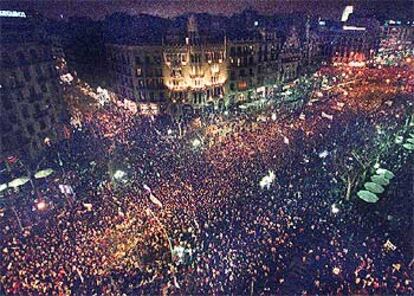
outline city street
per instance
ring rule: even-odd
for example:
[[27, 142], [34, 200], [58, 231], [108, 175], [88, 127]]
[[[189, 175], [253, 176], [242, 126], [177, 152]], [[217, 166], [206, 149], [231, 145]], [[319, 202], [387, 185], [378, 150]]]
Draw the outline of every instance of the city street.
[[[354, 152], [366, 159], [366, 152], [375, 153], [376, 141], [382, 141], [378, 128], [386, 135], [398, 135], [405, 128], [410, 117], [412, 130], [412, 94], [405, 90], [406, 84], [400, 82], [412, 79], [414, 71], [393, 67], [380, 70], [365, 68], [351, 71], [347, 77], [342, 77], [343, 68], [324, 68], [316, 75], [326, 75], [330, 81], [331, 90], [315, 90], [313, 94], [322, 93], [317, 100], [311, 101], [284, 119], [272, 118], [272, 109], [219, 121], [222, 128], [227, 128], [227, 135], [218, 139], [203, 135], [203, 141], [194, 141], [189, 135], [202, 134], [202, 130], [193, 130], [181, 139], [173, 126], [171, 135], [154, 121], [133, 117], [124, 109], [111, 104], [97, 110], [93, 116], [86, 116], [80, 128], [74, 128], [65, 147], [59, 147], [64, 167], [52, 176], [38, 183], [39, 196], [46, 198], [48, 205], [34, 210], [40, 218], [33, 225], [23, 211], [33, 208], [22, 203], [23, 236], [19, 236], [18, 225], [2, 225], [1, 259], [2, 281], [7, 291], [33, 292], [54, 289], [84, 293], [92, 289], [101, 293], [154, 293], [199, 294], [250, 291], [257, 293], [288, 294], [301, 289], [310, 293], [412, 293], [412, 278], [409, 265], [411, 260], [407, 237], [396, 232], [390, 236], [387, 229], [396, 223], [402, 228], [413, 226], [409, 222], [411, 201], [400, 195], [399, 201], [386, 215], [378, 208], [379, 214], [374, 215], [355, 199], [351, 202], [344, 199], [344, 175], [347, 167], [355, 162]], [[379, 164], [389, 169], [403, 165], [401, 175], [410, 171], [409, 153], [400, 149], [400, 158], [382, 157]], [[72, 186], [76, 195], [74, 204], [68, 208], [57, 188], [62, 183]], [[267, 188], [259, 186], [260, 180], [271, 171], [276, 175]], [[410, 189], [399, 182], [392, 186], [400, 186], [403, 193]], [[358, 82], [348, 84], [346, 79], [354, 79], [356, 74]], [[29, 192], [25, 188], [19, 193], [9, 193], [16, 196]], [[9, 212], [0, 222], [10, 221]], [[387, 241], [397, 248], [389, 251]], [[384, 221], [384, 215], [393, 216], [392, 220]]]
[[414, 295], [414, 32], [414, 1], [331, 1], [231, 0], [221, 1], [187, 0], [71, 1], [2, 0], [0, 10], [0, 295], [112, 296], [161, 295], [309, 296], [326, 295]]

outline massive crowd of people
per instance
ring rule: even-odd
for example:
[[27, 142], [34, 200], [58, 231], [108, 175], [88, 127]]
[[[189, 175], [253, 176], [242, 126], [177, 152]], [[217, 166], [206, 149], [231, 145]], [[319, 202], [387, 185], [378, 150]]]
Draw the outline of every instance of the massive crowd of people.
[[[54, 144], [47, 152], [49, 164], [56, 168], [55, 175], [36, 181], [36, 191], [28, 185], [7, 193], [5, 197], [11, 200], [0, 220], [0, 283], [5, 294], [42, 295], [55, 294], [59, 295], [182, 294], [189, 295], [212, 294], [413, 294], [412, 246], [404, 228], [412, 232], [412, 168], [408, 152], [400, 149], [397, 154], [402, 167], [394, 183], [378, 205], [367, 205], [357, 200], [343, 201], [343, 162], [353, 162], [352, 151], [370, 151], [378, 137], [378, 125], [387, 135], [397, 131], [407, 122], [407, 103], [412, 97], [412, 93], [391, 94], [385, 100], [391, 100], [391, 104], [360, 104], [364, 94], [348, 98], [342, 91], [330, 92], [329, 99], [307, 105], [282, 119], [271, 118], [271, 113], [263, 112], [266, 121], [257, 121], [257, 114], [215, 120], [217, 125], [229, 131], [219, 140], [203, 135], [204, 141], [198, 146], [191, 145], [194, 132], [180, 138], [172, 127], [154, 120], [130, 116], [126, 111], [110, 103], [72, 130], [70, 140]], [[269, 189], [259, 187], [260, 179], [270, 170], [275, 171], [276, 179]], [[58, 184], [73, 186], [75, 195], [60, 193]], [[394, 155], [381, 160], [381, 165], [389, 168], [397, 161]], [[32, 195], [47, 201], [47, 207], [39, 209], [33, 201]], [[120, 170], [127, 175], [120, 180], [114, 174]], [[401, 75], [414, 75], [405, 69], [400, 71]], [[337, 111], [338, 101], [345, 105]], [[399, 87], [390, 82], [389, 89]]]

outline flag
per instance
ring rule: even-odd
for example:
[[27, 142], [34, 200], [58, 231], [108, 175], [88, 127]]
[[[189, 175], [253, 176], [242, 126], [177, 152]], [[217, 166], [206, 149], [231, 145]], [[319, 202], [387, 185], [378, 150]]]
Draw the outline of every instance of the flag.
[[160, 200], [155, 197], [151, 192], [149, 196], [151, 202], [160, 207], [161, 208], [162, 208], [162, 204]]
[[83, 203], [83, 205], [88, 212], [92, 211], [92, 207], [93, 207], [91, 203]]
[[383, 246], [384, 248], [387, 252], [392, 251], [394, 251], [397, 247], [388, 239]]
[[73, 188], [69, 185], [64, 185], [60, 184], [59, 187], [59, 188], [61, 192], [61, 193], [66, 194], [74, 194]]
[[8, 163], [9, 164], [11, 165], [15, 163], [18, 159], [16, 156], [8, 156], [6, 159]]
[[173, 280], [174, 278], [174, 286], [178, 289], [180, 289], [180, 287], [175, 276], [174, 276]]
[[325, 150], [317, 155], [321, 158], [326, 158], [329, 154], [330, 153], [326, 150]]
[[145, 190], [148, 190], [146, 191], [151, 192], [151, 189], [148, 185], [144, 184], [143, 186]]
[[325, 113], [326, 112], [322, 112], [321, 116], [324, 118], [326, 118], [330, 120], [333, 120], [333, 116]]

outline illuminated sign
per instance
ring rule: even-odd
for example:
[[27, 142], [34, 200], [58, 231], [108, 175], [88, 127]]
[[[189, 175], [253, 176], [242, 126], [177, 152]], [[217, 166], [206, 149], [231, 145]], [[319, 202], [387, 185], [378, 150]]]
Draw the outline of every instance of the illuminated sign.
[[0, 10], [0, 17], [15, 17], [26, 18], [26, 16], [25, 12], [17, 11], [4, 10]]
[[324, 21], [319, 21], [319, 25], [321, 26], [325, 26], [326, 24], [326, 22]]
[[365, 31], [366, 29], [365, 27], [349, 26], [344, 25], [343, 28], [343, 30], [347, 30], [360, 31]]
[[365, 62], [355, 61], [351, 61], [350, 63], [349, 61], [349, 66], [352, 67], [363, 67], [365, 66]]
[[353, 6], [346, 6], [344, 10], [341, 18], [341, 22], [346, 22], [348, 20], [349, 16], [349, 15], [353, 13]]

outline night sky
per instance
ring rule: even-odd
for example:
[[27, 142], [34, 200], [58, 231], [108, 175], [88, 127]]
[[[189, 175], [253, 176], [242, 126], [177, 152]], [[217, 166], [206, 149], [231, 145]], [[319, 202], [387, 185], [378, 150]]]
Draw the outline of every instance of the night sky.
[[327, 0], [310, 0], [306, 1], [292, 0], [172, 0], [119, 0], [115, 1], [105, 0], [68, 0], [64, 1], [60, 0], [37, 0], [27, 1], [15, 0], [11, 1], [0, 1], [1, 9], [13, 9], [26, 10], [37, 12], [53, 18], [58, 18], [61, 14], [65, 17], [74, 16], [89, 16], [95, 19], [99, 19], [115, 12], [124, 12], [131, 14], [147, 13], [164, 17], [173, 17], [182, 14], [192, 12], [199, 13], [204, 12], [229, 15], [240, 12], [244, 9], [250, 7], [264, 14], [288, 13], [293, 12], [303, 12], [315, 15], [320, 15], [324, 17], [339, 18], [343, 8], [346, 4], [351, 4], [355, 6], [355, 11], [373, 13], [380, 17], [408, 18], [414, 14], [414, 1], [404, 0], [383, 1], [371, 0], [373, 1]]

